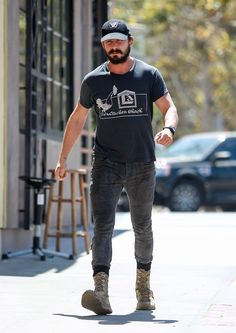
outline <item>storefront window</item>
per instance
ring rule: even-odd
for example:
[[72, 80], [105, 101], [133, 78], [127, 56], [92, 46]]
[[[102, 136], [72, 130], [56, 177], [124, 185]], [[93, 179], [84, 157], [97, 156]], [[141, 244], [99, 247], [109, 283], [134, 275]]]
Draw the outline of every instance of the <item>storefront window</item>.
[[68, 117], [71, 112], [73, 107], [72, 96], [72, 15], [72, 0], [49, 0], [48, 3], [47, 48], [47, 74], [48, 86], [50, 86], [50, 91], [47, 95], [47, 129], [63, 131]]
[[[19, 106], [20, 130], [24, 132], [26, 125], [26, 92], [26, 71], [31, 71], [33, 85], [32, 86], [31, 96], [32, 104], [31, 108], [32, 115], [37, 115], [37, 120], [36, 125], [34, 120], [34, 125], [38, 131], [47, 133], [54, 132], [60, 132], [64, 130], [65, 124], [73, 107], [72, 84], [72, 16], [72, 0], [33, 0], [29, 2], [25, 0], [19, 0], [19, 68]], [[28, 68], [28, 62], [26, 67], [26, 48], [27, 38], [31, 40], [30, 52], [32, 56], [32, 68]], [[30, 9], [31, 13], [31, 32], [27, 21], [27, 14]], [[37, 100], [33, 104], [33, 99]]]
[[26, 7], [25, 0], [21, 0], [20, 2], [19, 17], [19, 117], [20, 121], [19, 125], [21, 130], [25, 130], [25, 97], [26, 89], [25, 85], [26, 61], [25, 57], [26, 43], [26, 13], [25, 9]]

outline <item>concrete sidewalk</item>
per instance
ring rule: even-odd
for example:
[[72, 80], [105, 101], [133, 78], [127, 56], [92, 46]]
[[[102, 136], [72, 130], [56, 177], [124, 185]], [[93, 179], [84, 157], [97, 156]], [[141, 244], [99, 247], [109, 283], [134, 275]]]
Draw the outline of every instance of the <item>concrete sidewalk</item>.
[[91, 264], [91, 255], [82, 254], [74, 261], [57, 258], [49, 258], [44, 262], [33, 256], [20, 257], [0, 262], [0, 333], [16, 333], [43, 332], [47, 333], [76, 332], [133, 332], [137, 333], [156, 332], [163, 333], [167, 332], [196, 333], [222, 333], [235, 332], [236, 328], [236, 224], [235, 213], [211, 213], [175, 214], [167, 212], [159, 212], [154, 209], [153, 216], [153, 225], [155, 241], [154, 259], [152, 269], [152, 288], [156, 297], [157, 309], [153, 311], [135, 311], [136, 302], [134, 289], [136, 268], [133, 253], [134, 238], [131, 229], [130, 217], [128, 213], [118, 213], [115, 234], [113, 241], [113, 261], [110, 276], [110, 299], [113, 310], [113, 314], [106, 316], [97, 316], [80, 306], [81, 295], [84, 291], [93, 287]]

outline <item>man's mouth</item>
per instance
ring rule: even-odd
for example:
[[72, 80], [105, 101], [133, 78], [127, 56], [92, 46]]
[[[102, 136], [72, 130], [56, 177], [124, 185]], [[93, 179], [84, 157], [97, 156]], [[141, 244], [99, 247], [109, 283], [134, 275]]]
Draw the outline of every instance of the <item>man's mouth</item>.
[[122, 54], [122, 52], [120, 51], [111, 51], [110, 50], [109, 55], [113, 55]]

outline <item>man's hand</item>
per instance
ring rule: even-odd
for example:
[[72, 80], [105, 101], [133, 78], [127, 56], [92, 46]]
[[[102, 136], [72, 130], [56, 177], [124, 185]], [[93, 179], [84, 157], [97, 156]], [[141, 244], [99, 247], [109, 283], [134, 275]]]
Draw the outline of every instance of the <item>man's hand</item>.
[[169, 129], [165, 129], [157, 133], [155, 137], [155, 141], [157, 144], [161, 144], [167, 147], [168, 146], [172, 144], [173, 140], [173, 136]]
[[62, 162], [58, 161], [58, 162], [55, 169], [55, 177], [60, 181], [64, 180], [67, 176], [67, 170], [66, 161]]

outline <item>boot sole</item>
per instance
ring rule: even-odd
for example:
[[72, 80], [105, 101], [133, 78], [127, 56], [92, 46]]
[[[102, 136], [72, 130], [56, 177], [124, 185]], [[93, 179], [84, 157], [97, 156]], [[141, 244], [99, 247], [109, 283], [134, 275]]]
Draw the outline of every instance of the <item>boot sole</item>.
[[95, 296], [93, 291], [92, 290], [88, 290], [87, 292], [86, 290], [82, 296], [81, 303], [83, 307], [94, 312], [98, 315], [104, 315], [111, 314], [112, 312], [112, 310], [107, 308], [104, 308], [101, 302]]
[[141, 303], [139, 304], [138, 302], [136, 309], [137, 310], [155, 310], [156, 308], [154, 304], [152, 305], [149, 303]]

